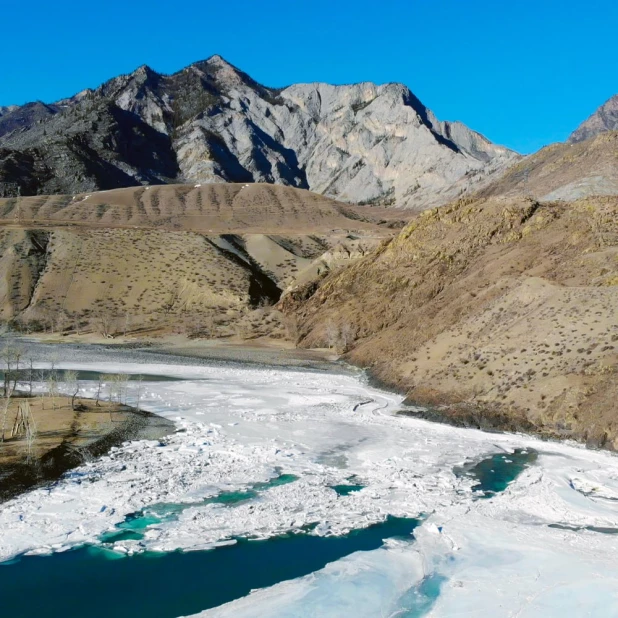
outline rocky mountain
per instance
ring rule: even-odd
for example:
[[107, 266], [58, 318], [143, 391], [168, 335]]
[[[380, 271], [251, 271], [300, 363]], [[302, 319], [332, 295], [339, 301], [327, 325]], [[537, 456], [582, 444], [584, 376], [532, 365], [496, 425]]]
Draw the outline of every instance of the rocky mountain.
[[344, 201], [418, 209], [434, 206], [481, 187], [519, 157], [461, 124], [439, 121], [404, 85], [363, 83], [354, 85], [298, 84], [282, 89], [265, 88], [217, 55], [170, 75], [162, 75], [145, 66], [128, 75], [114, 78], [97, 89], [51, 105], [35, 103], [16, 108], [4, 108], [0, 117], [0, 181], [19, 182], [23, 194], [70, 193], [144, 184], [179, 182], [267, 182], [308, 189]]
[[605, 132], [618, 130], [618, 93], [612, 97], [578, 127], [569, 137], [568, 143], [577, 143], [591, 138]]

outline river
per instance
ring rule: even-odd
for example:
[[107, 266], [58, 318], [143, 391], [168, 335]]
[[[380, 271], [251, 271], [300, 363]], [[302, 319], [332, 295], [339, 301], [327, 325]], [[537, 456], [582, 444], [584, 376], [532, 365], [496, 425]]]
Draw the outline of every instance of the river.
[[[128, 404], [140, 387], [140, 406], [174, 422], [176, 431], [161, 439], [130, 442], [70, 472], [54, 485], [29, 492], [0, 506], [0, 597], [7, 616], [173, 616], [198, 614], [206, 616], [469, 616], [618, 616], [618, 460], [613, 454], [523, 436], [461, 429], [397, 415], [403, 404], [401, 396], [371, 387], [361, 372], [326, 366], [303, 368], [205, 361], [129, 351], [30, 344], [37, 366], [79, 370], [163, 376], [176, 379], [129, 383]], [[93, 395], [97, 381], [84, 380], [81, 392]]]

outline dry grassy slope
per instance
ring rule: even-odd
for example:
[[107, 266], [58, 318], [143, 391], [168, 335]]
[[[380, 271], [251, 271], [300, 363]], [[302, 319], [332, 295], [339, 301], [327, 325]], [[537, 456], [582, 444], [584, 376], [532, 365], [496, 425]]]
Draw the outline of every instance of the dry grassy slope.
[[0, 303], [1, 318], [6, 319], [13, 317], [16, 311], [27, 309], [40, 273], [45, 268], [48, 236], [45, 232], [19, 229], [0, 230]]
[[509, 196], [526, 195], [543, 201], [554, 200], [573, 200], [595, 195], [618, 195], [618, 131], [603, 133], [585, 141], [574, 143], [557, 143], [546, 147], [509, 168], [503, 176], [478, 194], [482, 197], [505, 195]]
[[[47, 248], [43, 264], [13, 258], [20, 243], [22, 255], [30, 251], [29, 231], [14, 229], [0, 230], [0, 240], [2, 272], [7, 281], [0, 291], [4, 319], [15, 318], [32, 328], [50, 328], [52, 320], [56, 328], [91, 329], [110, 334], [128, 329], [173, 327], [186, 332], [212, 332], [217, 325], [226, 328], [260, 302], [277, 300], [278, 288], [258, 269], [250, 266], [234, 255], [219, 248], [210, 238], [194, 233], [153, 230], [60, 228], [44, 231]], [[23, 286], [14, 284], [23, 278]]]
[[285, 313], [296, 315], [301, 346], [325, 345], [330, 324], [349, 324], [355, 340], [348, 355], [351, 361], [371, 368], [378, 379], [407, 391], [411, 400], [429, 404], [451, 404], [443, 412], [456, 421], [529, 429], [618, 448], [618, 198], [583, 199], [574, 203], [540, 203], [524, 199], [491, 198], [470, 203], [463, 201], [425, 213], [411, 222], [393, 242], [385, 242], [377, 251], [325, 279], [314, 294], [310, 286], [288, 295], [279, 303]]
[[277, 301], [280, 293], [315, 259], [335, 245], [353, 243], [347, 235], [360, 236], [371, 246], [393, 231], [348, 206], [304, 191], [263, 185], [216, 185], [199, 187], [171, 186], [118, 190], [79, 196], [55, 196], [0, 200], [0, 214], [6, 222], [0, 229], [0, 317], [14, 320], [28, 328], [50, 328], [52, 323], [65, 329], [98, 330], [109, 334], [145, 328], [217, 335], [241, 334], [252, 335], [281, 331], [275, 312], [254, 309]]

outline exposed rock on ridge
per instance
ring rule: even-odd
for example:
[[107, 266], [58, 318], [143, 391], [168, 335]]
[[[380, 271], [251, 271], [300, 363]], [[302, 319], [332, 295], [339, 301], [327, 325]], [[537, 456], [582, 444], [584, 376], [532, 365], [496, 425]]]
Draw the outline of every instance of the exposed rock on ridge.
[[618, 130], [618, 93], [612, 97], [576, 129], [571, 135], [568, 140], [569, 143], [575, 143], [583, 141], [607, 131], [614, 131]]
[[552, 144], [525, 158], [509, 168], [503, 175], [479, 193], [483, 196], [507, 195], [511, 197], [523, 195], [544, 201], [560, 200], [571, 201], [591, 196], [618, 195], [618, 168], [616, 164], [618, 152], [618, 131], [608, 131], [580, 142]]

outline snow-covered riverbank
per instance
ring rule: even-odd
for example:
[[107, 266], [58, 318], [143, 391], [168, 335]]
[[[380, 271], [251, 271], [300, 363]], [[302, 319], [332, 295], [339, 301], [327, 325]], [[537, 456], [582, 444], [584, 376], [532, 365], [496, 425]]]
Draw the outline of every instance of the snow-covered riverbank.
[[[154, 504], [195, 504], [148, 528], [141, 539], [116, 541], [114, 549], [120, 552], [195, 550], [212, 547], [236, 537], [265, 538], [316, 524], [311, 534], [342, 534], [394, 516], [427, 518], [416, 531], [414, 544], [389, 543], [383, 549], [350, 555], [314, 575], [274, 586], [207, 613], [214, 615], [255, 616], [340, 615], [353, 610], [358, 616], [375, 615], [375, 607], [353, 593], [360, 584], [385, 598], [380, 611], [405, 611], [407, 600], [428, 577], [441, 578], [440, 591], [429, 616], [476, 615], [515, 616], [618, 615], [618, 536], [610, 533], [618, 530], [618, 458], [611, 454], [519, 436], [483, 433], [396, 416], [402, 397], [366, 386], [361, 376], [253, 367], [134, 362], [120, 355], [114, 360], [72, 361], [59, 357], [56, 367], [173, 376], [185, 381], [144, 383], [140, 406], [174, 421], [179, 430], [161, 441], [132, 442], [74, 471], [54, 487], [30, 492], [4, 505], [0, 514], [0, 558], [6, 560], [18, 554], [57, 551], [84, 543], [95, 543], [129, 514]], [[479, 499], [472, 490], [474, 479], [453, 474], [456, 467], [503, 451], [506, 458], [516, 448], [535, 449], [540, 457], [503, 492], [490, 499]], [[296, 475], [296, 481], [270, 487], [256, 498], [230, 506], [205, 499], [268, 481], [278, 474]], [[359, 484], [364, 488], [341, 496], [332, 486]]]

